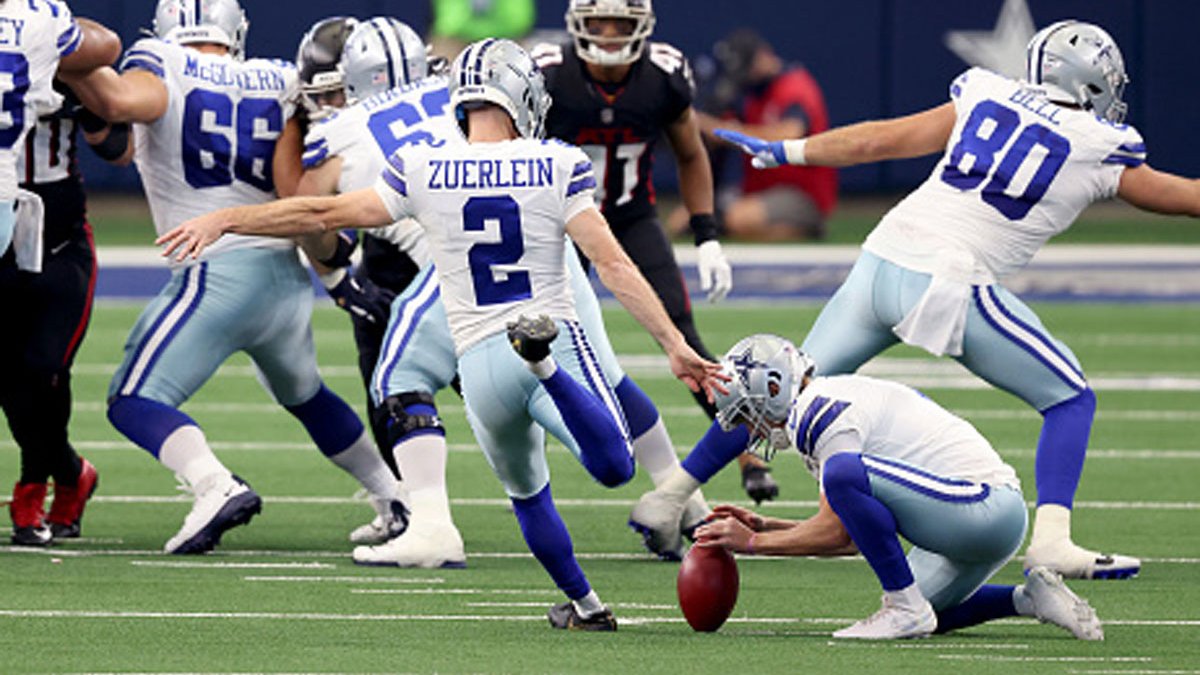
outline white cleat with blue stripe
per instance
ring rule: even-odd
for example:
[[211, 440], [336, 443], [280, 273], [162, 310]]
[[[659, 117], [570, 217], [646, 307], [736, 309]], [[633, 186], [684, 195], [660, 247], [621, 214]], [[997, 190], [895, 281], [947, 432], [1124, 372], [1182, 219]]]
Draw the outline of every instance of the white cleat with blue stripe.
[[1031, 603], [1034, 613], [1039, 621], [1058, 626], [1072, 633], [1077, 639], [1091, 641], [1101, 641], [1105, 638], [1102, 625], [1095, 611], [1088, 602], [1074, 593], [1064, 584], [1060, 575], [1046, 567], [1037, 566], [1029, 570], [1027, 580], [1021, 590]]
[[922, 596], [917, 602], [905, 603], [894, 598], [885, 592], [881, 609], [871, 616], [833, 633], [834, 638], [845, 639], [882, 640], [924, 638], [932, 634], [937, 629], [937, 616], [931, 604]]
[[1045, 567], [1069, 579], [1122, 579], [1135, 577], [1140, 571], [1141, 563], [1139, 559], [1123, 555], [1099, 553], [1082, 548], [1067, 539], [1043, 544], [1031, 545], [1024, 556], [1024, 571], [1029, 576], [1034, 567]]

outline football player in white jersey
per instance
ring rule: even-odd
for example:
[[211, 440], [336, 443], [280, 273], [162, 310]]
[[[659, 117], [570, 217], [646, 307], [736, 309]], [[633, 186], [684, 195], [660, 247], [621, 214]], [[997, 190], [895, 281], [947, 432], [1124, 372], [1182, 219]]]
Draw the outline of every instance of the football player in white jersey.
[[[0, 256], [7, 251], [14, 235], [18, 194], [17, 153], [29, 129], [33, 127], [40, 115], [52, 113], [62, 104], [62, 96], [53, 90], [52, 81], [60, 69], [64, 74], [80, 76], [96, 68], [113, 62], [119, 54], [120, 42], [115, 34], [96, 23], [76, 20], [65, 2], [58, 0], [0, 0], [0, 76], [6, 82], [0, 90], [4, 95], [0, 104]], [[25, 198], [34, 199], [27, 193]]]
[[[787, 340], [773, 335], [755, 335], [738, 342], [722, 360], [730, 381], [727, 393], [717, 393], [717, 422], [728, 431], [740, 426], [765, 457], [794, 446], [821, 486], [818, 513], [800, 522], [764, 517], [737, 506], [717, 506], [714, 519], [697, 530], [698, 546], [722, 546], [741, 553], [800, 556], [839, 556], [861, 551], [884, 589], [883, 606], [875, 615], [833, 633], [834, 638], [885, 639], [922, 637], [1009, 616], [1030, 616], [1062, 627], [1082, 640], [1103, 640], [1103, 629], [1092, 607], [1065, 587], [1060, 576], [1044, 566], [1033, 567], [1022, 586], [983, 584], [1016, 553], [1024, 538], [1027, 514], [1017, 475], [971, 425], [908, 386], [856, 375], [813, 378], [814, 363]], [[898, 537], [902, 536], [914, 545], [906, 556]]]
[[867, 240], [849, 277], [823, 310], [803, 345], [824, 374], [853, 372], [865, 361], [899, 340], [955, 359], [988, 382], [1023, 399], [1044, 418], [1036, 459], [1037, 512], [1025, 565], [1046, 565], [1071, 578], [1123, 578], [1138, 573], [1138, 559], [1092, 552], [1071, 542], [1070, 517], [1095, 411], [1095, 397], [1073, 353], [1044, 327], [1034, 312], [1001, 285], [1007, 276], [1021, 269], [1049, 238], [1066, 229], [1091, 202], [1116, 196], [1147, 211], [1200, 216], [1200, 183], [1150, 168], [1141, 135], [1123, 122], [1126, 107], [1121, 98], [1127, 79], [1121, 52], [1108, 34], [1094, 24], [1064, 20], [1041, 30], [1028, 44], [1026, 81], [1014, 81], [975, 67], [953, 80], [949, 103], [907, 117], [848, 126], [802, 140], [768, 143], [735, 134], [724, 135], [767, 166], [783, 163], [841, 166], [944, 152], [944, 156], [925, 183], [886, 214]]
[[[720, 386], [716, 365], [703, 360], [685, 342], [649, 286], [612, 235], [591, 199], [595, 181], [587, 156], [572, 146], [539, 140], [549, 100], [539, 71], [522, 48], [507, 40], [485, 40], [469, 46], [456, 61], [450, 80], [450, 105], [468, 138], [467, 145], [406, 146], [393, 155], [375, 187], [331, 197], [289, 199], [261, 206], [227, 209], [192, 220], [160, 238], [167, 255], [194, 256], [223, 232], [239, 230], [291, 235], [355, 226], [381, 226], [407, 216], [416, 218], [429, 238], [460, 369], [468, 416], [477, 439], [508, 493], [530, 549], [570, 600], [550, 610], [552, 627], [614, 631], [616, 620], [591, 588], [574, 557], [570, 537], [554, 507], [542, 443], [547, 429], [568, 447], [597, 481], [612, 487], [632, 478], [633, 462], [622, 416], [588, 339], [579, 326], [568, 279], [564, 233], [570, 236], [596, 265], [602, 281], [664, 347], [675, 375], [693, 388], [708, 392]], [[509, 342], [527, 363], [513, 356]]]
[[[437, 277], [429, 267], [398, 297], [381, 344], [367, 345], [358, 337], [360, 321], [356, 321], [356, 340], [361, 351], [381, 355], [370, 386], [372, 397], [387, 417], [386, 439], [381, 445], [390, 450], [403, 478], [407, 502], [412, 511], [408, 530], [384, 546], [355, 548], [354, 560], [360, 564], [438, 567], [466, 562], [461, 537], [452, 521], [445, 481], [447, 452], [444, 429], [433, 398], [457, 376], [457, 361], [437, 288]], [[425, 77], [424, 46], [410, 29], [392, 19], [379, 17], [359, 23], [347, 41], [339, 68], [354, 104], [327, 116], [314, 125], [306, 139], [305, 172], [298, 188], [299, 195], [322, 195], [348, 192], [373, 185], [394, 150], [415, 143], [438, 147], [461, 142], [461, 133], [447, 109], [449, 94], [444, 76]], [[655, 405], [621, 369], [606, 336], [595, 295], [573, 249], [567, 253], [577, 312], [628, 422], [636, 462], [657, 482], [679, 463], [673, 445]], [[417, 260], [428, 261], [428, 253], [421, 230], [403, 222], [380, 231], [388, 233]], [[709, 513], [702, 495], [697, 494], [687, 504], [679, 526], [689, 533]], [[338, 269], [327, 284], [333, 294], [350, 276]], [[664, 558], [679, 558], [682, 541], [663, 549]], [[371, 543], [372, 533], [365, 530], [353, 537], [360, 543]], [[318, 259], [328, 254], [330, 234], [324, 248], [313, 248]]]
[[[139, 319], [127, 343], [125, 357], [110, 386], [108, 417], [116, 428], [182, 478], [196, 499], [180, 531], [165, 544], [169, 553], [198, 553], [213, 549], [226, 529], [248, 522], [261, 508], [260, 497], [216, 458], [198, 424], [178, 409], [235, 351], [248, 353], [272, 396], [303, 424], [323, 454], [367, 488], [377, 512], [402, 511], [398, 482], [382, 460], [355, 412], [323, 384], [317, 370], [310, 324], [312, 289], [292, 242], [272, 238], [231, 236], [217, 243], [200, 261], [172, 265], [172, 278]], [[272, 158], [277, 136], [293, 109], [296, 69], [288, 62], [241, 58], [247, 22], [237, 0], [159, 0], [155, 20], [156, 37], [139, 41], [127, 51], [121, 70], [101, 69], [76, 85], [87, 106], [110, 121], [135, 122], [131, 153], [139, 168], [157, 230], [161, 233], [218, 205], [255, 204], [273, 199]]]

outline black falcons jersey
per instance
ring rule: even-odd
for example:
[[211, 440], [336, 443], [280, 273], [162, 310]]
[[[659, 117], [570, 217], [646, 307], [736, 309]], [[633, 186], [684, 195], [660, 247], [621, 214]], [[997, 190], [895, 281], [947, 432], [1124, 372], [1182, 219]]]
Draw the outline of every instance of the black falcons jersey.
[[622, 83], [601, 85], [590, 78], [584, 64], [571, 45], [540, 44], [530, 53], [544, 74], [552, 101], [546, 124], [547, 136], [560, 139], [580, 147], [589, 156], [600, 183], [595, 192], [598, 205], [614, 228], [655, 216], [655, 198], [652, 175], [654, 146], [660, 135], [691, 106], [694, 88], [689, 64], [680, 51], [665, 43], [649, 43]]

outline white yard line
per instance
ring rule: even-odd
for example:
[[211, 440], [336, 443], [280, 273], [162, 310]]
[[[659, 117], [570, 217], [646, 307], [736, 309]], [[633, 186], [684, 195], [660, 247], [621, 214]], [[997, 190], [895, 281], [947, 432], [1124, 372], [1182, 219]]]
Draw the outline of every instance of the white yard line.
[[332, 569], [337, 566], [333, 564], [314, 562], [278, 563], [226, 562], [215, 561], [211, 562], [141, 560], [132, 560], [129, 564], [139, 567], [177, 568], [194, 569], [328, 569]]
[[440, 584], [445, 583], [445, 579], [436, 577], [425, 578], [371, 576], [315, 576], [244, 576], [242, 581], [259, 582], [309, 583], [314, 582], [352, 583], [369, 584], [373, 583], [388, 584]]

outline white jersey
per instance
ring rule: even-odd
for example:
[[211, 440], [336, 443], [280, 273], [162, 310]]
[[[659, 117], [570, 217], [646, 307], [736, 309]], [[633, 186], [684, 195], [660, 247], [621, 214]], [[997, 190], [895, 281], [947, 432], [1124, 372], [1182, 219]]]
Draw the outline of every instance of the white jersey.
[[554, 319], [577, 320], [565, 258], [565, 223], [593, 205], [594, 176], [590, 162], [580, 149], [555, 141], [522, 139], [502, 142], [450, 145], [440, 148], [408, 145], [391, 157], [375, 188], [394, 219], [411, 217], [420, 222], [428, 237], [457, 354], [461, 355], [480, 340], [502, 331], [520, 315], [547, 315]]
[[970, 424], [906, 385], [857, 375], [814, 378], [795, 400], [789, 413], [786, 430], [811, 471], [819, 477], [819, 469], [829, 457], [838, 452], [860, 452], [902, 461], [943, 477], [961, 479], [998, 486], [1005, 485], [1020, 487], [1015, 471], [1003, 461], [983, 436]]
[[1115, 196], [1123, 169], [1144, 164], [1146, 151], [1142, 138], [1133, 127], [1108, 122], [1087, 111], [1059, 106], [1046, 99], [1041, 89], [974, 67], [955, 79], [949, 90], [958, 117], [945, 154], [928, 179], [888, 213], [864, 242], [864, 249], [902, 266], [930, 274], [943, 273], [946, 259], [954, 259], [960, 282], [992, 283], [1022, 269], [1047, 240], [1068, 228], [1084, 208], [1095, 201]]
[[83, 35], [66, 4], [55, 0], [23, 0], [3, 2], [0, 6], [0, 121], [0, 200], [10, 201], [16, 198], [18, 182], [17, 155], [26, 134], [40, 115], [51, 113], [59, 107], [63, 98], [53, 90], [52, 83], [60, 59], [76, 51], [82, 43]]
[[[338, 186], [338, 192], [346, 193], [372, 186], [387, 166], [387, 158], [405, 145], [420, 144], [441, 147], [449, 143], [463, 143], [461, 133], [448, 111], [449, 95], [446, 80], [441, 77], [431, 77], [416, 83], [388, 90], [343, 109], [313, 125], [305, 138], [305, 150], [302, 160], [305, 170], [316, 168], [333, 156], [342, 160]], [[409, 218], [383, 230], [371, 230], [368, 234], [384, 238], [398, 245], [420, 265], [428, 261], [429, 256], [421, 227]]]
[[[155, 123], [134, 125], [135, 157], [157, 232], [161, 235], [187, 220], [224, 207], [258, 204], [274, 199], [272, 163], [276, 141], [293, 110], [298, 75], [294, 66], [284, 61], [256, 59], [241, 62], [228, 55], [207, 54], [187, 47], [152, 38], [137, 41], [127, 52], [120, 68], [145, 70], [161, 78], [167, 87], [169, 100], [166, 112]], [[238, 247], [293, 247], [291, 240], [225, 234], [202, 254], [203, 259]]]

